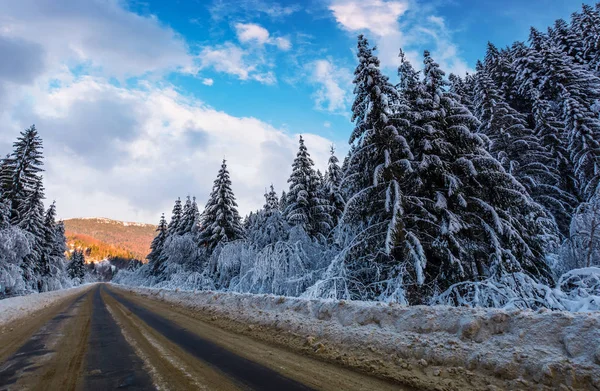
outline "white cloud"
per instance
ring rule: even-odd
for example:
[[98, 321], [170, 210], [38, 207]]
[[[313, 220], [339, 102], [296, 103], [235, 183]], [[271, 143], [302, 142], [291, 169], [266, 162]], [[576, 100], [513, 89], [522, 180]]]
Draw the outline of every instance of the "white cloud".
[[[146, 84], [143, 88], [131, 90], [111, 85], [99, 78], [83, 77], [51, 92], [31, 87], [21, 108], [11, 111], [14, 119], [7, 131], [13, 139], [20, 130], [35, 121], [45, 144], [45, 181], [48, 199], [56, 199], [62, 217], [83, 216], [102, 216], [135, 221], [156, 222], [161, 212], [169, 213], [176, 196], [196, 195], [201, 206], [205, 203], [222, 158], [226, 157], [231, 171], [233, 186], [242, 214], [258, 208], [264, 203], [262, 196], [265, 186], [274, 183], [278, 191], [288, 187], [286, 183], [297, 148], [297, 135], [291, 135], [253, 117], [235, 117], [180, 94], [173, 89]], [[331, 141], [316, 135], [304, 134], [308, 148], [319, 168], [325, 169]], [[103, 115], [105, 108], [112, 115]]]
[[398, 18], [406, 12], [409, 8], [408, 1], [404, 0], [389, 1], [379, 0], [333, 0], [329, 8], [333, 13], [338, 23], [344, 28], [350, 31], [368, 30], [379, 36], [385, 36], [396, 32], [398, 28]]
[[323, 125], [325, 128], [329, 128], [331, 127], [331, 123], [329, 121], [325, 121], [323, 124]]
[[287, 38], [282, 37], [278, 37], [276, 38], [275, 39], [275, 45], [280, 49], [286, 51], [290, 49], [291, 47], [291, 43], [289, 39]]
[[415, 0], [331, 0], [329, 8], [339, 25], [345, 30], [353, 32], [365, 31], [376, 44], [379, 50], [378, 54], [383, 67], [395, 67], [399, 65], [398, 52], [399, 48], [403, 49], [415, 67], [421, 68], [420, 58], [424, 49], [430, 50], [432, 55], [445, 71], [454, 73], [463, 74], [470, 70], [465, 60], [461, 56], [458, 46], [453, 42], [451, 31], [442, 17], [432, 14], [435, 10], [434, 6]]
[[123, 3], [118, 0], [91, 0], [83, 2], [79, 0], [22, 0], [3, 2], [0, 17], [1, 35], [8, 39], [17, 39], [43, 47], [45, 66], [55, 69], [66, 63], [72, 65], [85, 64], [99, 74], [117, 77], [137, 76], [150, 72], [158, 72], [176, 70], [193, 71], [193, 59], [188, 53], [184, 40], [170, 28], [161, 24], [155, 16], [142, 16], [129, 11], [122, 7]]
[[251, 23], [236, 23], [235, 26], [236, 32], [239, 42], [244, 43], [254, 43], [260, 46], [267, 44], [274, 45], [280, 49], [286, 51], [291, 48], [291, 43], [289, 39], [284, 37], [272, 37], [267, 29], [257, 24]]
[[331, 59], [321, 59], [313, 62], [308, 65], [309, 77], [311, 82], [317, 85], [318, 89], [314, 95], [316, 107], [320, 110], [325, 110], [334, 113], [338, 113], [345, 114], [351, 97], [350, 94], [352, 90], [351, 86], [352, 76], [351, 72], [347, 69], [335, 66]]
[[274, 84], [276, 79], [272, 72], [265, 69], [265, 62], [262, 56], [250, 52], [230, 42], [223, 44], [223, 45], [204, 47], [199, 55], [200, 65], [200, 69], [209, 68], [211, 67], [217, 71], [237, 76], [241, 80], [253, 80], [268, 84]]
[[259, 25], [251, 23], [243, 24], [245, 23], [237, 23], [235, 27], [238, 39], [242, 43], [254, 41], [260, 44], [264, 44], [270, 41], [270, 35], [267, 29]]
[[211, 78], [204, 78], [202, 81], [203, 84], [208, 86], [212, 86], [214, 84], [214, 80]]

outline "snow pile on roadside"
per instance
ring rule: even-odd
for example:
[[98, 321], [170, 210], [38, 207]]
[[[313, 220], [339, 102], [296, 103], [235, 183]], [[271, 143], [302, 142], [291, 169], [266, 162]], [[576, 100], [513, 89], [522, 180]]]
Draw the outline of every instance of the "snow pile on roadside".
[[461, 308], [445, 306], [421, 306], [409, 307], [393, 304], [310, 299], [204, 291], [190, 292], [118, 286], [116, 287], [198, 311], [203, 311], [245, 322], [318, 338], [334, 346], [342, 346], [348, 349], [362, 349], [366, 347], [381, 354], [385, 360], [404, 360], [422, 367], [452, 368], [475, 372], [523, 386], [532, 383], [554, 388], [562, 384], [585, 389], [600, 388], [600, 312], [573, 313], [543, 309], [538, 311], [515, 309], [511, 310], [476, 308]]
[[58, 301], [81, 293], [89, 289], [92, 284], [85, 284], [77, 287], [60, 290], [14, 297], [0, 300], [0, 327], [19, 318], [30, 315], [53, 304]]

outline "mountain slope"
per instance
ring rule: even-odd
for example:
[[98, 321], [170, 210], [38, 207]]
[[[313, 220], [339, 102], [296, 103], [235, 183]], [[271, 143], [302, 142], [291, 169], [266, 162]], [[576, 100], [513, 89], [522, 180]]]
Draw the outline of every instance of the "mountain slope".
[[125, 222], [103, 218], [77, 218], [64, 221], [67, 239], [70, 248], [84, 248], [89, 249], [87, 256], [89, 260], [100, 260], [109, 257], [132, 258], [144, 260], [149, 252], [151, 242], [154, 237], [156, 226], [151, 224], [146, 224]]

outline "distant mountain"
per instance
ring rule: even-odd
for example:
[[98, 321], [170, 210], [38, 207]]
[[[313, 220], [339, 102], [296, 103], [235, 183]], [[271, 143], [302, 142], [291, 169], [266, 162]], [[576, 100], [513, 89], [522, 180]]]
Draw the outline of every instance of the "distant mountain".
[[144, 261], [150, 250], [150, 245], [155, 235], [156, 226], [151, 224], [125, 222], [103, 218], [77, 218], [64, 221], [67, 240], [70, 249], [81, 248], [86, 250], [86, 259], [90, 261], [98, 261], [108, 258], [136, 259]]

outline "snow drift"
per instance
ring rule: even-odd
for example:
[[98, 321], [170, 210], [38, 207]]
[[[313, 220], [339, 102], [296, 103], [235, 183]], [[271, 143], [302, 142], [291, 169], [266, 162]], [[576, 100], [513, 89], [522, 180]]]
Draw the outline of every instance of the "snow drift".
[[[600, 312], [575, 313], [542, 309], [538, 311], [515, 309], [510, 310], [440, 306], [417, 306], [409, 307], [391, 303], [325, 300], [205, 291], [188, 292], [146, 288], [133, 288], [116, 285], [116, 287], [193, 310], [231, 318], [247, 324], [255, 324], [276, 330], [309, 336], [344, 351], [369, 349], [377, 354], [383, 362], [400, 365], [404, 368], [418, 367], [420, 371], [428, 371], [437, 376], [444, 372], [450, 377], [450, 373], [466, 377], [485, 377], [491, 382], [514, 389], [556, 389], [560, 384], [583, 389], [600, 388]], [[414, 385], [429, 386], [412, 378]]]

